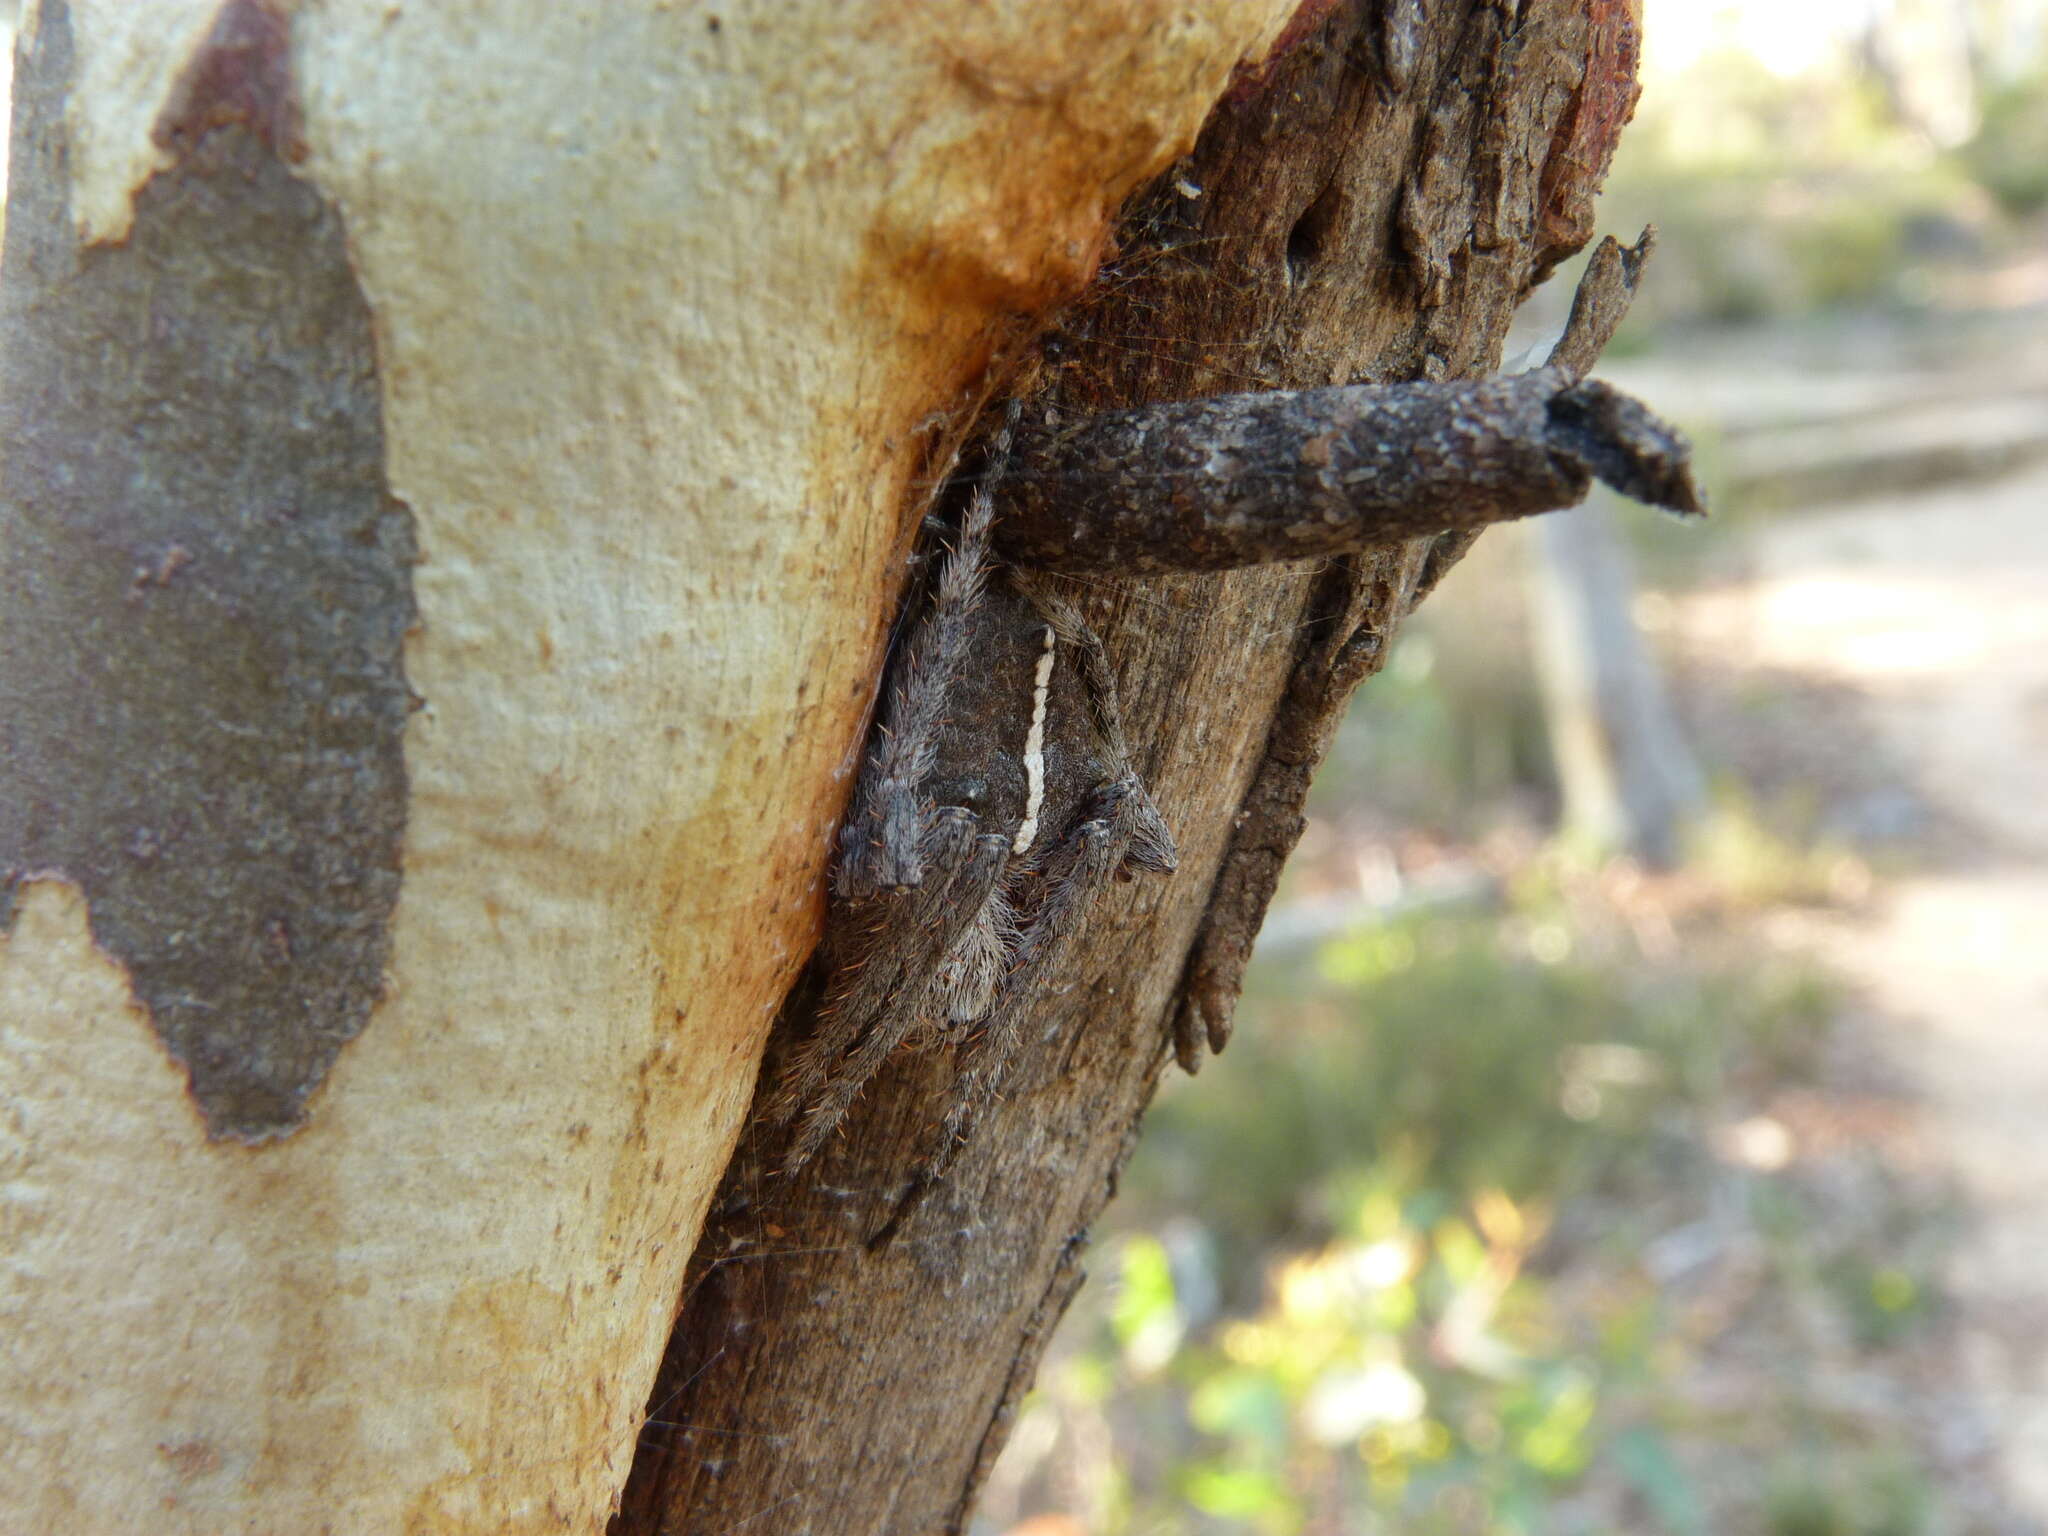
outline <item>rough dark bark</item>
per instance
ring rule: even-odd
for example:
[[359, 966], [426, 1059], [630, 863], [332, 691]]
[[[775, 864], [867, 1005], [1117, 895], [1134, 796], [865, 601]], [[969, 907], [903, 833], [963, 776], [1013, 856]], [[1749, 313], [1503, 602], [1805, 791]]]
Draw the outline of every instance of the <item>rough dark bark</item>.
[[[952, 1069], [940, 1055], [903, 1055], [877, 1078], [839, 1136], [794, 1180], [773, 1172], [780, 1138], [758, 1124], [741, 1143], [700, 1243], [616, 1533], [959, 1531], [1052, 1328], [1074, 1290], [1089, 1226], [1109, 1197], [1174, 1039], [1189, 1067], [1226, 1038], [1242, 966], [1280, 867], [1300, 831], [1302, 796], [1352, 688], [1378, 666], [1409, 607], [1470, 540], [1447, 535], [1388, 543], [1361, 555], [1211, 576], [1060, 581], [1116, 658], [1135, 758], [1181, 841], [1179, 873], [1123, 887], [1051, 960], [1011, 1093], [891, 1242], [873, 1244], [949, 1103]], [[1330, 7], [1298, 48], [1219, 107], [1192, 156], [1128, 209], [1120, 247], [1092, 294], [1046, 338], [1031, 408], [1072, 416], [1235, 391], [1482, 376], [1496, 367], [1507, 320], [1530, 285], [1588, 237], [1585, 209], [1633, 99], [1634, 21], [1623, 0], [1471, 0], [1424, 9], [1404, 0], [1361, 0]]]

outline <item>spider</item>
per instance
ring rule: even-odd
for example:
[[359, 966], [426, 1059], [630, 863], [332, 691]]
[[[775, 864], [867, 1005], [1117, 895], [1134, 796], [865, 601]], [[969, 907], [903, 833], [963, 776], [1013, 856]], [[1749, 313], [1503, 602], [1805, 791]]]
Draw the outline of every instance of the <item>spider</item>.
[[[1108, 879], [1176, 868], [1174, 840], [1130, 761], [1112, 672], [1102, 645], [1071, 604], [1015, 563], [992, 568], [993, 485], [1007, 471], [1021, 406], [1013, 404], [971, 493], [925, 610], [894, 663], [893, 684], [838, 844], [825, 953], [829, 974], [815, 1032], [795, 1049], [768, 1112], [793, 1128], [786, 1170], [808, 1162], [899, 1043], [958, 1045], [958, 1080], [939, 1145], [914, 1188], [936, 1182], [1003, 1081], [1016, 1048], [1021, 997], [1054, 940], [1072, 927]], [[1595, 479], [1686, 516], [1703, 512], [1684, 437], [1627, 396], [1585, 377], [1621, 319], [1655, 239], [1648, 230], [1633, 248], [1605, 239], [1582, 277], [1569, 322], [1543, 367], [1512, 376], [1224, 396], [1103, 413], [1025, 443], [1004, 521], [1004, 552], [1036, 569], [1203, 570], [1344, 553], [1394, 540], [1459, 531], [1577, 504]]]
[[796, 1123], [784, 1169], [793, 1173], [814, 1155], [888, 1056], [902, 1043], [957, 1045], [957, 1088], [923, 1181], [937, 1180], [1001, 1085], [1016, 1049], [1021, 997], [1049, 948], [1112, 878], [1173, 871], [1178, 861], [1172, 836], [1130, 760], [1113, 674], [1101, 642], [1069, 602], [1012, 569], [991, 570], [992, 487], [1007, 460], [1015, 412], [993, 436], [987, 466], [968, 499], [955, 543], [943, 557], [930, 601], [896, 663], [893, 687], [838, 841], [826, 955], [830, 971], [815, 1031], [795, 1049], [770, 1108], [776, 1119]]

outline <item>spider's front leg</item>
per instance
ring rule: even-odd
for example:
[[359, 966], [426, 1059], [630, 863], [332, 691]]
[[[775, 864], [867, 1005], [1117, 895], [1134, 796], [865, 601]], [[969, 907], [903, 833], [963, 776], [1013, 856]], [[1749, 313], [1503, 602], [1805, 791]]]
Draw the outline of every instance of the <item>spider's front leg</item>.
[[957, 974], [963, 950], [972, 950], [993, 909], [1004, 910], [1001, 882], [1010, 853], [1006, 837], [981, 831], [976, 817], [961, 808], [937, 810], [919, 848], [919, 884], [835, 902], [835, 962], [814, 1033], [793, 1054], [770, 1110], [778, 1119], [798, 1121], [785, 1165], [792, 1172], [810, 1159], [843, 1118], [855, 1097], [898, 1045], [910, 1035], [941, 1029], [959, 986]]
[[[890, 1053], [908, 1036], [941, 1030], [966, 998], [992, 994], [1012, 936], [1003, 884], [1012, 839], [984, 828], [975, 806], [984, 796], [978, 784], [941, 768], [960, 753], [951, 743], [956, 687], [984, 622], [992, 502], [986, 475], [968, 499], [955, 545], [943, 558], [925, 610], [893, 662], [885, 710], [838, 841], [825, 955], [831, 971], [813, 1034], [795, 1050], [768, 1110], [776, 1120], [798, 1122], [785, 1165], [792, 1172], [810, 1159]], [[1007, 424], [992, 443], [992, 461], [1007, 451]]]
[[[958, 1150], [970, 1139], [984, 1109], [999, 1095], [1017, 1053], [1019, 1029], [1041, 964], [1060, 938], [1077, 927], [1110, 881], [1140, 873], [1166, 873], [1177, 867], [1177, 853], [1170, 831], [1129, 759], [1114, 677], [1101, 641], [1069, 603], [1034, 584], [1019, 582], [1019, 590], [1048, 626], [1047, 656], [1067, 655], [1083, 708], [1061, 710], [1064, 772], [1085, 771], [1091, 781], [1064, 819], [1065, 830], [1035, 837], [1040, 804], [1032, 803], [1020, 834], [1019, 867], [1010, 885], [1021, 916], [1001, 987], [985, 1008], [971, 1015], [957, 1015], [973, 1028], [961, 1044], [954, 1095], [934, 1153], [913, 1183], [910, 1200], [942, 1176]], [[1034, 717], [1043, 717], [1049, 689], [1043, 680], [1034, 699]], [[1046, 767], [1040, 763], [1032, 776], [1042, 784]]]

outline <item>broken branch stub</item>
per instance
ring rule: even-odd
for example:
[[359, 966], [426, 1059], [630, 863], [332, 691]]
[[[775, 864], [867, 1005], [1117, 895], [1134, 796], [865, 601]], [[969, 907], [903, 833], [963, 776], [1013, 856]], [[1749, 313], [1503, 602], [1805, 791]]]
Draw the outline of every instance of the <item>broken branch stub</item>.
[[1574, 381], [1584, 378], [1596, 364], [1629, 312], [1649, 259], [1655, 252], [1658, 236], [1654, 225], [1646, 226], [1633, 246], [1624, 246], [1612, 236], [1603, 237], [1590, 259], [1576, 288], [1566, 327], [1544, 363], [1547, 367], [1565, 371]]
[[1577, 505], [1597, 477], [1628, 496], [1690, 515], [1702, 513], [1685, 437], [1625, 394], [1559, 367], [1478, 381], [1429, 382], [1221, 396], [1109, 413], [1076, 422], [1019, 429], [1014, 468], [997, 493], [1006, 501], [995, 534], [1000, 553], [1016, 565], [1053, 571], [1143, 573], [1216, 570], [1345, 553], [1394, 540], [1486, 525]]

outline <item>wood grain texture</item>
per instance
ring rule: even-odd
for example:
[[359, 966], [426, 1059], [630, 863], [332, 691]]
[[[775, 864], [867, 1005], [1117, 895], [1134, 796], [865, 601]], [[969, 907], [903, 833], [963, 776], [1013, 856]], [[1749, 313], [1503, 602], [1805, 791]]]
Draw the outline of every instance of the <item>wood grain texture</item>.
[[[1077, 1277], [1089, 1227], [1111, 1194], [1175, 1035], [1188, 1066], [1225, 1040], [1244, 959], [1283, 859], [1296, 841], [1307, 783], [1352, 688], [1377, 667], [1411, 602], [1464, 546], [1456, 538], [1393, 543], [1352, 558], [1208, 576], [1131, 581], [1106, 573], [1061, 585], [1107, 640], [1120, 676], [1135, 758], [1181, 841], [1180, 872], [1123, 886], [1052, 960], [1010, 1095], [891, 1242], [871, 1247], [950, 1100], [951, 1069], [943, 1056], [902, 1055], [873, 1083], [838, 1139], [793, 1181], [774, 1174], [778, 1137], [757, 1123], [742, 1139], [699, 1245], [615, 1536], [738, 1530], [854, 1536], [959, 1531]], [[1125, 210], [1116, 250], [1091, 293], [1044, 338], [1031, 406], [1078, 414], [1240, 390], [1482, 375], [1495, 367], [1506, 323], [1534, 275], [1566, 253], [1551, 234], [1552, 151], [1583, 136], [1560, 131], [1600, 35], [1586, 0], [1436, 4], [1351, 0], [1323, 12], [1292, 52], [1228, 97], [1191, 154]], [[801, 990], [788, 1005], [793, 1027], [816, 998]]]

